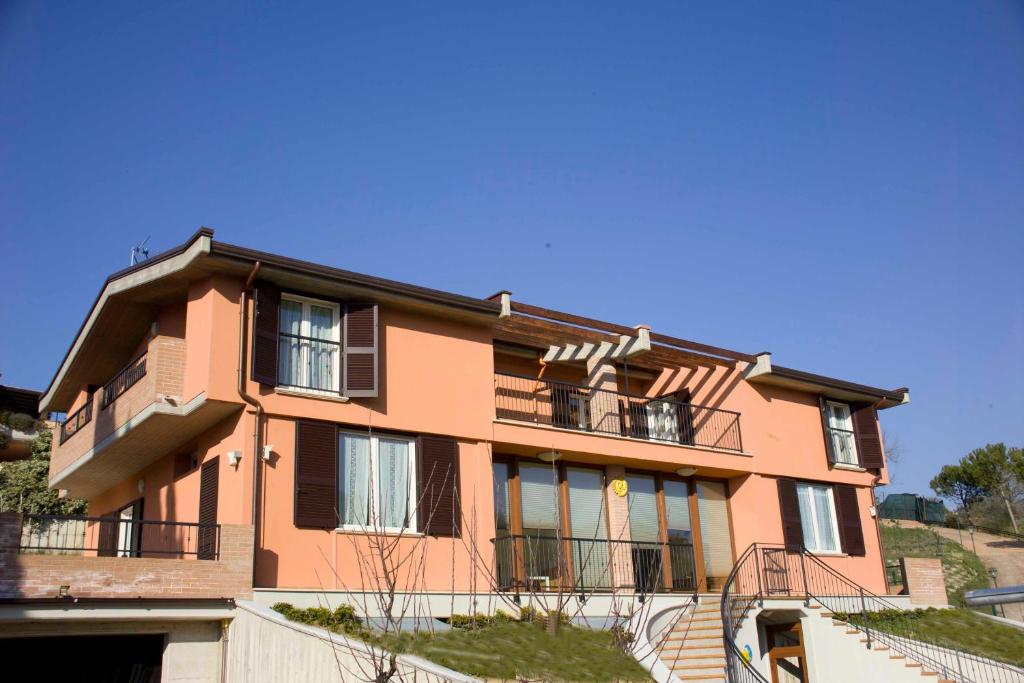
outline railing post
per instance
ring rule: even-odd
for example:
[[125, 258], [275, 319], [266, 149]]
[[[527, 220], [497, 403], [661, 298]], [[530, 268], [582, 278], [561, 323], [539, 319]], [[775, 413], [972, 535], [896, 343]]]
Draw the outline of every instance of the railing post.
[[805, 607], [809, 607], [811, 594], [810, 596], [807, 574], [806, 559], [806, 548], [801, 547], [800, 555], [801, 561], [801, 569], [804, 593], [805, 598], [804, 603]]
[[860, 588], [861, 611], [862, 619], [867, 641], [867, 649], [872, 649], [872, 640], [870, 627], [868, 621], [865, 596], [863, 587]]
[[754, 561], [755, 573], [757, 578], [758, 598], [759, 606], [763, 607], [764, 593], [762, 585], [762, 575], [761, 559], [758, 557], [760, 548], [755, 543], [754, 548]]

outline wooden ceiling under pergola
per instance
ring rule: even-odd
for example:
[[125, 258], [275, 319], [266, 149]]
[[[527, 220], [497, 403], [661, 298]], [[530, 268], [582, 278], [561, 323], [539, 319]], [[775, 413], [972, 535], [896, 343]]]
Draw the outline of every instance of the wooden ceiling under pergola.
[[[494, 341], [537, 350], [542, 354], [551, 346], [573, 344], [610, 342], [616, 345], [622, 335], [634, 337], [638, 334], [635, 328], [615, 324], [510, 301], [510, 315], [499, 320], [494, 327]], [[651, 350], [629, 358], [629, 366], [657, 371], [667, 368], [698, 368], [733, 367], [738, 361], [755, 362], [755, 357], [751, 355], [651, 332]], [[500, 293], [491, 298], [498, 301], [504, 293]]]

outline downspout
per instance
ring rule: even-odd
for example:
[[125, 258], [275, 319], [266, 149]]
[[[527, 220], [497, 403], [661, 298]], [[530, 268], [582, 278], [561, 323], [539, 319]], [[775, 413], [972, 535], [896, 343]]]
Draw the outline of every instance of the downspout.
[[[886, 564], [878, 511], [878, 503], [876, 493], [876, 487], [881, 480], [881, 470], [873, 477], [871, 485], [872, 506], [876, 513], [873, 515], [877, 541], [880, 554], [880, 561], [882, 565], [883, 573], [883, 581], [888, 593], [888, 572]], [[885, 462], [884, 441], [881, 437], [881, 429], [877, 419], [877, 409], [885, 399], [881, 399], [872, 406], [876, 412], [876, 425], [879, 431], [879, 437], [883, 452], [883, 462]]]
[[252, 583], [255, 588], [256, 581], [256, 564], [259, 534], [258, 500], [261, 453], [260, 452], [260, 428], [263, 411], [261, 403], [245, 391], [245, 379], [249, 294], [256, 276], [261, 266], [261, 261], [255, 261], [241, 294], [239, 341], [239, 360], [237, 382], [237, 390], [240, 397], [255, 408], [255, 415], [253, 437], [254, 448], [253, 457], [253, 479], [251, 521], [254, 528], [252, 574]]

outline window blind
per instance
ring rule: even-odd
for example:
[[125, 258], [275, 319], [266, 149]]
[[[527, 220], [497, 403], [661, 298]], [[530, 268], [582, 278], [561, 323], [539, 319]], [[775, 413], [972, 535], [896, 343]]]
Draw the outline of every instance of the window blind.
[[603, 477], [601, 471], [582, 468], [567, 468], [567, 475], [569, 494], [569, 512], [571, 523], [571, 536], [588, 539], [607, 539], [605, 520]]
[[557, 478], [555, 469], [549, 465], [524, 464], [520, 465], [520, 484], [524, 534], [528, 535], [543, 530], [553, 536], [558, 527], [558, 502], [556, 482]]
[[688, 493], [688, 485], [684, 482], [668, 480], [664, 482], [664, 493], [668, 532], [668, 541], [673, 542], [679, 542], [692, 543], [692, 537]]
[[629, 517], [631, 538], [632, 542], [659, 542], [659, 523], [654, 476], [630, 475], [627, 479], [627, 501], [629, 509]]
[[727, 577], [732, 567], [732, 554], [725, 486], [723, 482], [697, 482], [698, 506], [706, 575], [712, 577]]

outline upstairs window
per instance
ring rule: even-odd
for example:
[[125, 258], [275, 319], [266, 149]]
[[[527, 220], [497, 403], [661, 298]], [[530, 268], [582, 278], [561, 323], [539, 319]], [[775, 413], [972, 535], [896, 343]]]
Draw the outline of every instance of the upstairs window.
[[340, 332], [340, 312], [338, 304], [283, 295], [280, 308], [278, 385], [317, 392], [337, 393], [339, 389], [341, 345]]
[[859, 465], [854, 428], [849, 404], [832, 401], [827, 401], [826, 406], [829, 434], [831, 440], [833, 457], [837, 463], [852, 465]]
[[804, 546], [812, 552], [840, 553], [839, 533], [832, 486], [797, 482], [796, 488]]

